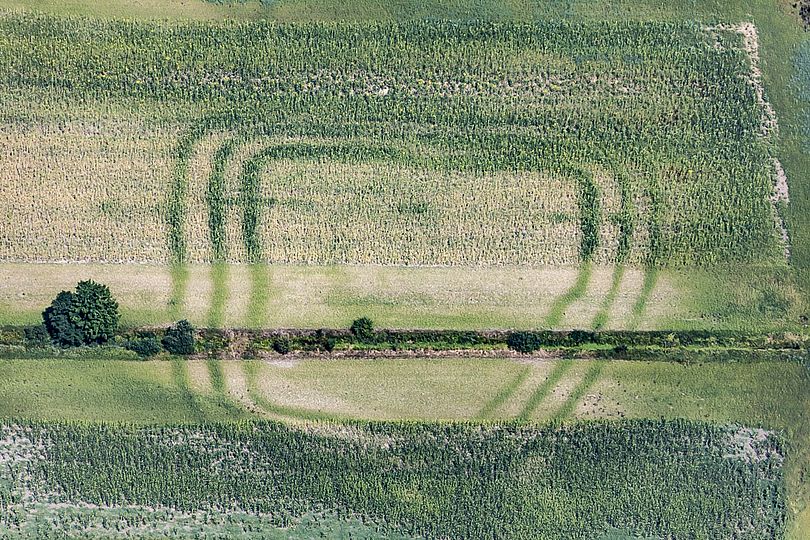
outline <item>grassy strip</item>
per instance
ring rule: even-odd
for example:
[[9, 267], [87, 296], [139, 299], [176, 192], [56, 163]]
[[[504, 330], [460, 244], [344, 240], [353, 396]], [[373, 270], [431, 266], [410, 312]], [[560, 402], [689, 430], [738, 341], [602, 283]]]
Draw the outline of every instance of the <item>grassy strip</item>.
[[568, 371], [572, 367], [573, 362], [569, 360], [564, 360], [559, 362], [548, 376], [544, 383], [539, 386], [532, 394], [517, 418], [518, 421], [525, 422], [529, 421], [530, 417], [540, 403], [546, 398], [549, 393]]
[[634, 330], [638, 328], [656, 284], [658, 276], [658, 269], [650, 266], [645, 274], [642, 290], [632, 308], [630, 321], [628, 327]]
[[216, 263], [211, 268], [211, 280], [212, 284], [211, 305], [209, 311], [207, 322], [208, 327], [213, 328], [223, 328], [225, 321], [225, 309], [229, 294], [228, 287], [228, 265], [223, 263]]
[[528, 377], [531, 371], [528, 366], [522, 369], [515, 378], [501, 389], [496, 396], [483, 407], [475, 417], [478, 420], [483, 420], [489, 418], [491, 414], [504, 404], [514, 393], [520, 385], [524, 383]]
[[247, 311], [247, 326], [253, 328], [263, 328], [266, 320], [270, 296], [270, 267], [261, 263], [254, 263], [249, 266], [251, 285], [250, 299]]
[[183, 317], [185, 301], [189, 278], [189, 269], [187, 265], [179, 263], [171, 264], [170, 271], [172, 285], [171, 294], [168, 306], [168, 315], [171, 320], [178, 320]]

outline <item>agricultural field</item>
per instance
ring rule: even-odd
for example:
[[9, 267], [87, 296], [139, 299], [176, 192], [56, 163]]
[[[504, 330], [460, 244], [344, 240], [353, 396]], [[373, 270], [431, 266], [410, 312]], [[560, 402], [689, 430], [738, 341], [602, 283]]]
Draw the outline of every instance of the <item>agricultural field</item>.
[[[639, 429], [628, 420], [650, 418], [682, 418], [724, 426], [754, 425], [783, 434], [779, 453], [788, 453], [784, 467], [772, 461], [768, 473], [794, 502], [807, 488], [800, 480], [808, 468], [808, 425], [804, 417], [810, 402], [810, 376], [805, 366], [796, 362], [684, 365], [656, 362], [539, 361], [525, 362], [498, 359], [332, 361], [314, 360], [268, 362], [211, 361], [149, 362], [78, 360], [9, 360], [0, 365], [1, 417], [8, 419], [25, 417], [48, 423], [32, 425], [35, 433], [44, 428], [41, 445], [59, 445], [59, 460], [40, 463], [27, 481], [42, 488], [15, 513], [26, 527], [66, 527], [106, 523], [122, 530], [170, 530], [185, 525], [210, 531], [226, 525], [215, 511], [204, 525], [195, 511], [213, 503], [202, 492], [182, 494], [135, 476], [127, 483], [129, 506], [97, 499], [106, 492], [101, 471], [96, 481], [70, 472], [68, 464], [97, 463], [93, 448], [120, 448], [104, 455], [126, 456], [104, 466], [123, 482], [128, 468], [149, 455], [155, 468], [166, 455], [165, 440], [180, 445], [187, 436], [188, 464], [220, 460], [224, 445], [260, 443], [243, 434], [250, 418], [283, 421], [306, 437], [326, 437], [312, 450], [316, 454], [338, 444], [363, 445], [372, 469], [393, 458], [387, 451], [406, 457], [403, 448], [374, 451], [374, 440], [410, 440], [409, 430], [443, 429], [460, 444], [483, 445], [476, 455], [483, 459], [493, 444], [519, 444], [512, 464], [491, 479], [518, 500], [523, 496], [511, 491], [507, 477], [542, 459], [521, 441], [523, 436], [538, 437], [544, 428], [517, 427], [513, 421], [597, 420], [619, 424], [587, 424], [572, 429], [574, 438], [595, 435], [608, 438]], [[658, 435], [647, 446], [613, 451], [634, 453], [638, 459], [623, 458], [642, 482], [651, 480], [642, 463], [670, 463], [661, 474], [699, 475], [676, 483], [684, 489], [675, 494], [695, 511], [689, 496], [715, 497], [720, 507], [743, 492], [752, 497], [743, 462], [724, 459], [697, 444], [681, 458], [672, 458], [668, 431], [640, 421]], [[290, 515], [294, 528], [315, 527], [308, 515], [320, 526], [356, 527], [359, 535], [403, 534], [402, 530], [372, 527], [395, 524], [380, 506], [373, 513], [353, 506], [360, 523], [345, 523], [346, 515], [332, 508], [308, 509]], [[653, 537], [714, 523], [713, 519], [680, 522], [677, 510], [658, 525], [641, 520], [648, 498], [631, 512], [621, 506], [625, 521], [608, 519], [615, 528]], [[447, 491], [426, 480], [399, 503], [401, 523], [414, 523], [411, 511], [451, 511], [434, 499]], [[419, 428], [420, 424], [355, 424], [355, 418], [427, 420], [486, 420], [490, 435], [471, 438], [467, 428]], [[276, 521], [255, 518], [255, 509], [235, 508], [226, 526], [265, 533]], [[563, 519], [576, 537], [607, 525], [598, 520], [566, 521], [575, 507], [562, 505], [558, 515], [542, 514], [549, 519]], [[65, 421], [102, 421], [148, 426], [128, 429], [120, 441], [114, 431], [75, 427]], [[578, 500], [577, 489], [595, 489], [587, 474], [567, 474], [566, 501]], [[14, 449], [7, 447], [18, 425], [5, 423], [5, 453], [20, 451], [32, 434], [17, 433]], [[580, 446], [581, 457], [598, 468], [620, 461]], [[732, 487], [711, 474], [739, 466], [742, 484]], [[136, 504], [135, 495], [162, 501], [160, 512], [147, 519], [142, 504]], [[613, 489], [610, 471], [595, 494], [581, 504], [595, 504]], [[36, 475], [47, 474], [50, 479], [59, 478], [58, 499], [48, 498], [56, 486], [35, 483]], [[267, 505], [266, 493], [240, 491], [242, 498]], [[536, 489], [544, 480], [532, 475], [513, 488]], [[220, 441], [214, 456], [198, 445], [208, 436]], [[236, 422], [235, 428], [198, 428], [200, 422]], [[694, 429], [720, 434], [726, 429], [691, 423], [685, 434]], [[497, 429], [517, 430], [521, 437], [494, 437]], [[458, 528], [489, 523], [472, 519], [457, 522]], [[746, 498], [734, 510], [743, 513], [753, 501]], [[415, 440], [423, 452], [433, 452], [429, 443]], [[570, 457], [574, 447], [560, 446], [556, 450]], [[772, 490], [768, 481], [759, 480], [757, 489]], [[778, 523], [774, 507], [761, 508]], [[153, 425], [187, 425], [154, 431]], [[200, 475], [192, 470], [176, 470], [177, 475]], [[538, 504], [550, 511], [541, 498], [524, 504]], [[527, 524], [522, 513], [514, 527]], [[649, 483], [651, 497], [662, 497]], [[767, 520], [753, 522], [753, 533]], [[693, 445], [679, 434], [679, 444]], [[711, 512], [708, 501], [697, 506]], [[283, 430], [275, 426], [265, 437]], [[195, 497], [178, 504], [179, 497]], [[269, 474], [263, 467], [254, 474]]]
[[[781, 441], [769, 434], [688, 422], [629, 421], [615, 424], [601, 423], [549, 427], [381, 424], [320, 425], [302, 430], [271, 422], [212, 427], [115, 428], [45, 424], [11, 424], [3, 426], [6, 465], [0, 498], [4, 510], [0, 523], [15, 533], [91, 531], [91, 537], [129, 537], [133, 535], [211, 535], [223, 530], [252, 537], [283, 537], [285, 530], [305, 528], [308, 521], [323, 522], [347, 534], [359, 532], [366, 538], [481, 537], [499, 531], [511, 538], [609, 537], [610, 533], [718, 537], [744, 529], [753, 537], [771, 537], [784, 527]], [[129, 504], [121, 506], [107, 494], [114, 492]]]
[[807, 539], [810, 524], [810, 223], [810, 0], [0, 0], [0, 496], [0, 538], [224, 538]]
[[[0, 215], [6, 223], [27, 223], [0, 229], [0, 321], [23, 323], [38, 315], [27, 299], [54, 292], [76, 272], [71, 263], [102, 265], [98, 272], [132, 276], [115, 289], [130, 323], [163, 323], [183, 316], [203, 325], [326, 327], [372, 311], [384, 325], [420, 327], [595, 327], [632, 328], [799, 327], [807, 306], [801, 277], [791, 265], [790, 166], [780, 162], [778, 113], [764, 87], [758, 26], [738, 18], [721, 22], [549, 20], [528, 24], [509, 22], [318, 22], [284, 26], [269, 22], [127, 22], [8, 11], [2, 17], [0, 101], [4, 111], [0, 129], [8, 159], [0, 163], [4, 194]], [[424, 268], [442, 275], [431, 281], [446, 291], [442, 302], [424, 298]], [[199, 304], [240, 297], [245, 289], [250, 300], [222, 306], [213, 316], [203, 316]], [[272, 308], [289, 304], [289, 290], [305, 298], [291, 321]], [[476, 283], [486, 271], [495, 276], [468, 297], [453, 290], [454, 283]], [[44, 276], [24, 291], [12, 289], [28, 273]], [[523, 299], [525, 316], [510, 317], [511, 297]], [[251, 4], [197, 7], [201, 10], [258, 8]], [[265, 7], [278, 20], [290, 1]], [[137, 296], [157, 299], [145, 310]]]

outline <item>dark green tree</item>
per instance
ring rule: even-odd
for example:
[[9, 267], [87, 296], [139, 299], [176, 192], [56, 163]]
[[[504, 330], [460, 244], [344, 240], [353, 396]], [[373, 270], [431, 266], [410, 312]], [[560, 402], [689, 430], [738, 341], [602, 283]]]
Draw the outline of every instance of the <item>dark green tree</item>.
[[367, 317], [363, 317], [353, 321], [349, 331], [360, 341], [369, 341], [373, 338], [374, 332], [373, 321]]
[[169, 353], [177, 355], [192, 355], [195, 351], [195, 344], [194, 327], [186, 320], [182, 320], [177, 322], [174, 326], [168, 328], [162, 341], [162, 345]]
[[44, 324], [53, 342], [60, 346], [67, 347], [105, 343], [115, 336], [119, 321], [118, 304], [112, 296], [107, 286], [90, 280], [78, 282], [75, 292], [63, 291], [59, 293], [52, 303], [43, 313]]

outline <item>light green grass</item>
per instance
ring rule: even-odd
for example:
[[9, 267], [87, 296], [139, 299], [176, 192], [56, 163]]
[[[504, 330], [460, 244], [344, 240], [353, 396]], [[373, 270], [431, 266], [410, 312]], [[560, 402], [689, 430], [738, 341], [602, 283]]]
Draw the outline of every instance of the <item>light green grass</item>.
[[22, 417], [49, 420], [107, 421], [135, 423], [158, 423], [238, 420], [248, 418], [249, 414], [229, 402], [212, 395], [196, 393], [190, 389], [184, 362], [152, 362], [77, 360], [29, 360], [25, 361], [0, 361], [0, 416], [7, 418]]

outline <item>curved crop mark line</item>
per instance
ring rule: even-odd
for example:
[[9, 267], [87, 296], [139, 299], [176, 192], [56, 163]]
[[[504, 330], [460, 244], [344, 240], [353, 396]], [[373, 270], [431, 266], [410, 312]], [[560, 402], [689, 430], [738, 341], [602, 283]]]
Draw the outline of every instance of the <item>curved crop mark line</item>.
[[177, 160], [173, 174], [173, 181], [167, 204], [167, 223], [171, 261], [174, 264], [185, 264], [187, 255], [186, 251], [187, 247], [184, 230], [187, 207], [188, 183], [188, 168], [191, 155], [195, 146], [208, 130], [204, 126], [198, 125], [192, 128], [184, 135], [180, 139], [176, 150]]
[[181, 358], [172, 358], [171, 363], [172, 379], [174, 384], [177, 388], [181, 395], [182, 400], [191, 414], [192, 418], [195, 422], [203, 422], [206, 418], [194, 394], [190, 389], [188, 382], [188, 376], [186, 360]]
[[558, 383], [574, 363], [569, 360], [562, 360], [557, 364], [543, 384], [540, 385], [532, 394], [519, 415], [516, 420], [523, 422], [527, 422], [538, 406]]
[[226, 193], [225, 172], [228, 164], [238, 145], [238, 140], [230, 139], [221, 145], [213, 157], [213, 167], [209, 177], [207, 193], [207, 204], [209, 212], [208, 220], [209, 232], [214, 262], [224, 262], [227, 257], [226, 226], [227, 219], [225, 197]]
[[294, 420], [339, 420], [339, 416], [301, 408], [278, 405], [265, 398], [258, 389], [256, 380], [259, 374], [255, 363], [249, 362], [243, 362], [242, 367], [248, 394], [252, 401], [262, 409], [268, 413]]
[[609, 313], [616, 299], [624, 273], [625, 269], [626, 268], [620, 264], [615, 267], [612, 278], [611, 287], [602, 304], [599, 311], [593, 320], [592, 327], [595, 330], [600, 330], [605, 326], [609, 318]]
[[517, 388], [525, 382], [530, 373], [530, 368], [526, 365], [512, 381], [507, 383], [479, 412], [473, 419], [480, 420], [487, 419], [492, 413], [500, 407], [513, 395]]
[[630, 330], [637, 330], [645, 311], [650, 298], [657, 282], [658, 272], [657, 268], [653, 267], [648, 267], [646, 271], [643, 284], [642, 289], [632, 309], [630, 322], [628, 326]]
[[591, 171], [579, 170], [576, 174], [579, 190], [580, 229], [582, 235], [580, 249], [580, 259], [584, 262], [591, 261], [594, 253], [599, 245], [599, 235], [601, 222], [600, 193], [598, 187], [595, 183]]
[[270, 279], [269, 274], [271, 270], [270, 266], [260, 263], [255, 263], [248, 265], [251, 284], [251, 289], [249, 302], [247, 310], [247, 318], [246, 322], [248, 327], [259, 328], [263, 327], [266, 321], [270, 296]]
[[604, 362], [594, 362], [580, 382], [572, 392], [555, 415], [553, 417], [553, 421], [562, 421], [569, 417], [574, 411], [580, 400], [585, 394], [597, 381], [604, 367]]
[[555, 300], [550, 309], [545, 321], [545, 326], [552, 328], [557, 327], [561, 324], [566, 311], [574, 302], [582, 297], [586, 291], [592, 274], [593, 266], [591, 262], [585, 262], [580, 268], [577, 278], [573, 286], [561, 296]]
[[239, 417], [250, 413], [246, 409], [240, 406], [228, 397], [224, 376], [219, 360], [215, 359], [210, 359], [206, 361], [206, 366], [217, 403], [229, 413], [232, 417]]
[[307, 158], [326, 157], [335, 159], [352, 157], [356, 161], [383, 158], [390, 160], [403, 159], [398, 150], [394, 148], [360, 144], [356, 143], [332, 144], [317, 143], [289, 145], [273, 143], [255, 153], [244, 162], [242, 169], [240, 203], [243, 209], [242, 229], [244, 245], [249, 263], [258, 263], [264, 260], [260, 230], [262, 211], [274, 205], [275, 197], [266, 198], [262, 196], [261, 177], [268, 161], [287, 157], [294, 158]]

